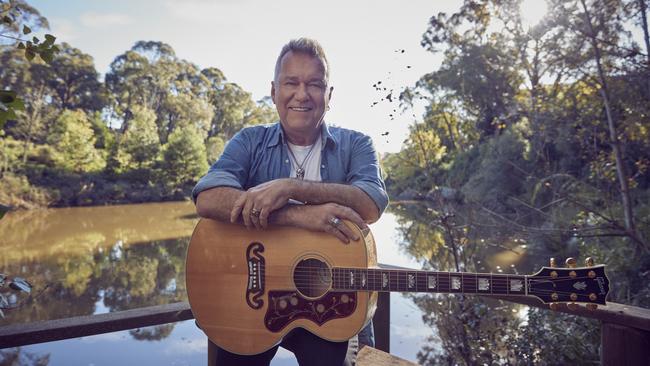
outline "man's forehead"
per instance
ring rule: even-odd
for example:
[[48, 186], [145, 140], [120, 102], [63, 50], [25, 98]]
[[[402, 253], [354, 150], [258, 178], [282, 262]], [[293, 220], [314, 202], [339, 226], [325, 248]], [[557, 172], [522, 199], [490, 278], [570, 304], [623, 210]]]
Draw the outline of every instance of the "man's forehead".
[[289, 66], [289, 65], [294, 66], [298, 64], [312, 64], [317, 65], [317, 70], [314, 70], [314, 72], [319, 74], [320, 78], [325, 79], [326, 71], [326, 66], [323, 61], [319, 57], [306, 53], [290, 51], [284, 55], [281, 61], [281, 65], [280, 70], [281, 75], [285, 77], [292, 77], [297, 76], [299, 70], [295, 68]]

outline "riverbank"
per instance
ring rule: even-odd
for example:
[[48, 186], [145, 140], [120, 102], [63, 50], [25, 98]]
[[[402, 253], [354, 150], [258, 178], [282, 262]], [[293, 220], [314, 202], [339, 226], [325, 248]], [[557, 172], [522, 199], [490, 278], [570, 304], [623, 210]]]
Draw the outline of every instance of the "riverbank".
[[5, 173], [0, 180], [0, 204], [12, 207], [14, 209], [34, 209], [52, 207], [64, 207], [93, 206], [138, 203], [177, 201], [190, 200], [193, 184], [187, 184], [177, 187], [172, 187], [168, 184], [162, 183], [154, 183], [148, 180], [139, 181], [134, 179], [114, 178], [99, 174], [95, 175], [60, 175], [44, 173], [39, 176], [28, 176], [11, 173]]

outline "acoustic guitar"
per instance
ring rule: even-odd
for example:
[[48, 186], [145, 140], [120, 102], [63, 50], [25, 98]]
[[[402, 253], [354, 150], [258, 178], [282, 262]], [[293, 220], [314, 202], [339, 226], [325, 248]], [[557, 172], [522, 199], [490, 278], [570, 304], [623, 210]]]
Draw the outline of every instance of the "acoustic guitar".
[[343, 222], [359, 234], [360, 240], [344, 244], [332, 235], [286, 227], [273, 227], [262, 231], [248, 230], [244, 226], [202, 219], [195, 228], [187, 253], [186, 274], [188, 298], [193, 313], [200, 327], [215, 344], [232, 353], [247, 355], [264, 352], [280, 342], [288, 332], [297, 327], [302, 327], [322, 338], [332, 341], [344, 341], [356, 335], [372, 317], [376, 306], [378, 291], [406, 292], [455, 293], [486, 295], [516, 295], [537, 297], [546, 303], [569, 302], [573, 303], [604, 304], [609, 288], [609, 282], [604, 272], [604, 265], [570, 268], [544, 267], [534, 275], [442, 272], [378, 268], [374, 238], [369, 230], [361, 230], [351, 222]]

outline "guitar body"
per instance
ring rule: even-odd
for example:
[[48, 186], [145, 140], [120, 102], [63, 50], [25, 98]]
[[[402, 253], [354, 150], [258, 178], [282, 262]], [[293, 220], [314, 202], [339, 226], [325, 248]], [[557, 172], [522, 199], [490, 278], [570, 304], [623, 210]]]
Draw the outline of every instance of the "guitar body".
[[362, 231], [348, 221], [344, 223], [357, 232], [361, 239], [345, 245], [332, 235], [285, 227], [272, 227], [266, 230], [248, 230], [244, 226], [203, 219], [196, 226], [188, 250], [186, 266], [186, 278], [189, 303], [199, 325], [213, 343], [232, 353], [248, 355], [264, 352], [280, 342], [285, 335], [296, 327], [303, 327], [321, 338], [333, 341], [345, 341], [357, 334], [372, 317], [376, 306], [377, 293], [370, 291], [332, 291], [330, 269], [335, 267], [370, 268], [377, 266], [375, 243], [369, 230]]

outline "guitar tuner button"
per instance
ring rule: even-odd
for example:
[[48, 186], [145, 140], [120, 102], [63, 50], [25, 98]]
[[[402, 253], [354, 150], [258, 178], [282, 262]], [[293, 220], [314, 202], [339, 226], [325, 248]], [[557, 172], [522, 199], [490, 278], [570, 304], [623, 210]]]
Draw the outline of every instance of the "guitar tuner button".
[[552, 300], [556, 301], [560, 298], [559, 297], [557, 293], [552, 293], [551, 296]]
[[551, 278], [556, 278], [558, 277], [558, 273], [555, 271], [551, 271], [550, 274]]
[[589, 299], [592, 301], [596, 301], [597, 299], [597, 295], [595, 293], [591, 293], [590, 295], [589, 293]]
[[588, 273], [588, 277], [592, 279], [596, 277], [596, 273], [593, 271], [589, 271]]
[[570, 277], [573, 278], [577, 277], [577, 275], [575, 271], [571, 271], [569, 274]]
[[572, 301], [576, 301], [578, 297], [576, 293], [572, 293], [570, 294], [570, 298]]

